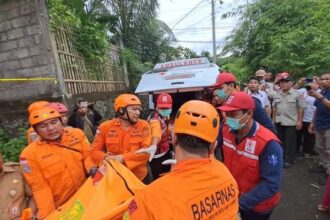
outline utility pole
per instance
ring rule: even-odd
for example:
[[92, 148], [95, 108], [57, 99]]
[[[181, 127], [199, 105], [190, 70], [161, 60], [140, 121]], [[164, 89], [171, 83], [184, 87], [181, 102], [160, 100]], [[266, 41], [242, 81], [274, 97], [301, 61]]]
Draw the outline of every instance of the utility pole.
[[213, 63], [217, 64], [216, 63], [216, 40], [215, 25], [215, 0], [211, 0], [212, 2], [212, 28], [213, 44]]

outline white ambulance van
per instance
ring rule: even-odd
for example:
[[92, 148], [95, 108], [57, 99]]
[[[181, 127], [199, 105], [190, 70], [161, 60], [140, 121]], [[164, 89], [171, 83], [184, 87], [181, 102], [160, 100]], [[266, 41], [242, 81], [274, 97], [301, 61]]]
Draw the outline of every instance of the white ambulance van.
[[153, 69], [143, 74], [141, 79], [136, 89], [135, 93], [141, 95], [149, 95], [149, 108], [154, 110], [157, 95], [164, 92], [172, 95], [173, 103], [172, 115], [173, 117], [180, 106], [187, 101], [192, 100], [204, 100], [210, 97], [209, 87], [214, 84], [219, 73], [219, 67], [215, 64], [209, 62], [207, 58], [195, 58], [191, 59], [186, 59], [156, 64]]

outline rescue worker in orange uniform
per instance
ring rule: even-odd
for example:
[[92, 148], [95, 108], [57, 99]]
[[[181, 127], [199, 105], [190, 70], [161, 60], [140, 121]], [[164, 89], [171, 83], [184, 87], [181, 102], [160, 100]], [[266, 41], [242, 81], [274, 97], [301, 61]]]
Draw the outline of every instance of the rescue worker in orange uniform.
[[27, 183], [31, 188], [37, 207], [37, 211], [38, 219], [44, 219], [49, 214], [61, 205], [65, 203], [80, 187], [85, 181], [88, 174], [93, 175], [97, 169], [90, 155], [90, 145], [85, 135], [81, 130], [74, 128], [63, 128], [60, 114], [54, 109], [47, 106], [33, 111], [29, 117], [29, 121], [39, 136], [38, 140], [28, 145], [23, 151], [20, 156], [20, 162], [21, 170]]
[[114, 106], [115, 111], [118, 117], [101, 123], [97, 130], [95, 138], [92, 147], [92, 158], [97, 164], [104, 160], [109, 160], [113, 159], [120, 162], [126, 166], [142, 181], [147, 175], [147, 163], [149, 156], [147, 153], [136, 153], [140, 149], [149, 147], [151, 140], [151, 132], [150, 127], [147, 121], [139, 119], [142, 110], [140, 101], [137, 96], [130, 94], [121, 94], [115, 99]]
[[[31, 114], [31, 112], [35, 110], [48, 105], [50, 103], [47, 101], [36, 101], [29, 105], [28, 109], [28, 113]], [[27, 130], [26, 135], [28, 145], [29, 144], [36, 140], [38, 136], [36, 132], [35, 131], [32, 126]]]
[[130, 204], [128, 210], [124, 215], [123, 219], [138, 220], [200, 219], [209, 219], [236, 220], [238, 212], [238, 187], [233, 177], [225, 165], [214, 159], [213, 155], [219, 128], [219, 117], [217, 112], [211, 104], [201, 101], [196, 100], [187, 102], [178, 110], [174, 124], [174, 134], [173, 141], [175, 152], [175, 158], [177, 162], [169, 173], [161, 177], [147, 186], [142, 190], [136, 193], [134, 198]]
[[149, 123], [151, 128], [151, 134], [152, 138], [151, 141], [151, 145], [157, 146], [156, 154], [150, 164], [151, 169], [154, 180], [155, 179], [159, 178], [159, 175], [170, 171], [171, 165], [163, 165], [162, 162], [172, 158], [172, 152], [170, 151], [171, 133], [169, 127], [170, 115], [172, 111], [172, 98], [169, 94], [165, 93], [160, 93], [157, 99], [156, 106], [156, 110], [151, 113], [148, 118]]
[[280, 199], [280, 189], [282, 174], [283, 153], [280, 142], [274, 133], [253, 120], [253, 112], [255, 105], [253, 98], [244, 92], [233, 92], [228, 98], [225, 104], [219, 108], [226, 115], [226, 120], [218, 139], [221, 142], [224, 160], [224, 164], [228, 167], [238, 184], [240, 193], [239, 199], [240, 211], [242, 220], [265, 220], [269, 219], [273, 209], [278, 203]]

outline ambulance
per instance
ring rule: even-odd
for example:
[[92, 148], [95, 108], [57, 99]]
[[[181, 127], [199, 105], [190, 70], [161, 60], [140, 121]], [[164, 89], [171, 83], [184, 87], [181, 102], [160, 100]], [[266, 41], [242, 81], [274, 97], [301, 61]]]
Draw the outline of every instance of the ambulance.
[[165, 92], [170, 94], [173, 100], [172, 117], [182, 104], [190, 100], [202, 100], [209, 101], [211, 97], [211, 93], [209, 87], [214, 84], [219, 73], [219, 66], [210, 62], [206, 57], [200, 58], [186, 59], [156, 64], [153, 69], [143, 74], [141, 79], [136, 89], [135, 93], [141, 95], [145, 95], [149, 96], [149, 109], [155, 109], [155, 104], [158, 94]]

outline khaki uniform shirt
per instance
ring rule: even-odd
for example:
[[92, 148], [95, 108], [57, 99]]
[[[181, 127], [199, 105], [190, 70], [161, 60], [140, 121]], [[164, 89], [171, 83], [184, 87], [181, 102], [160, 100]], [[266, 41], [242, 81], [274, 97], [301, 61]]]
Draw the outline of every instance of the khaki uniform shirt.
[[284, 126], [295, 126], [297, 125], [298, 117], [298, 110], [306, 107], [306, 105], [303, 96], [295, 90], [291, 88], [287, 94], [280, 92], [274, 97], [273, 105], [276, 109], [276, 113], [275, 120], [276, 123], [279, 123]]
[[31, 196], [31, 192], [25, 183], [21, 174], [19, 165], [18, 163], [8, 162], [3, 165], [2, 170], [0, 174], [0, 220], [20, 219], [21, 214], [22, 210], [26, 208], [28, 202], [27, 200], [28, 196]]

